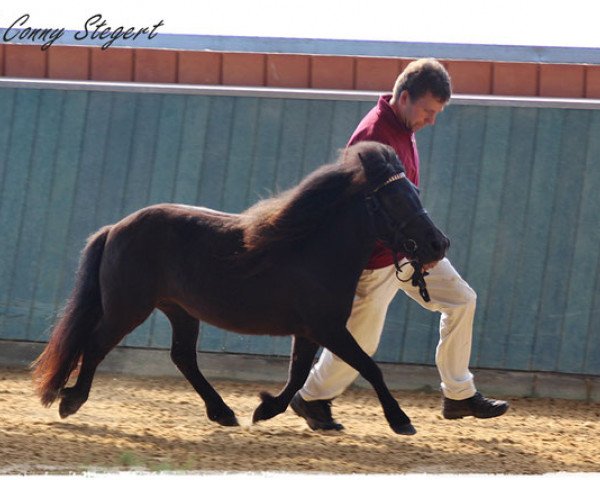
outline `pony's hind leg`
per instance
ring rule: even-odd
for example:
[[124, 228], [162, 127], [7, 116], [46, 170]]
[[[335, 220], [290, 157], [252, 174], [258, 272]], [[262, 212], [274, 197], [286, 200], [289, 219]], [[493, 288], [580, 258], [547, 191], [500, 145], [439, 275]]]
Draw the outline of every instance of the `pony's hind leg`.
[[60, 417], [64, 418], [77, 412], [83, 404], [87, 401], [97, 367], [110, 351], [130, 332], [144, 321], [152, 311], [152, 306], [134, 313], [124, 309], [118, 314], [105, 312], [90, 336], [83, 350], [80, 368], [76, 383], [71, 387], [63, 388], [59, 394], [60, 398], [59, 411]]
[[210, 420], [218, 423], [223, 426], [239, 426], [238, 422], [234, 412], [225, 403], [222, 398], [202, 374], [198, 368], [197, 361], [196, 345], [199, 331], [199, 321], [191, 316], [183, 309], [176, 305], [158, 307], [167, 315], [173, 330], [171, 353], [171, 358], [174, 363], [205, 402], [207, 415]]
[[97, 367], [101, 360], [97, 360], [95, 355], [89, 355], [90, 349], [86, 348], [82, 356], [80, 368], [75, 385], [71, 387], [65, 387], [59, 393], [60, 402], [59, 407], [59, 414], [61, 418], [65, 418], [77, 412], [87, 400], [90, 392], [95, 372]]
[[285, 411], [287, 408], [293, 396], [304, 384], [308, 376], [315, 355], [319, 345], [304, 337], [294, 336], [290, 361], [288, 380], [282, 391], [275, 397], [266, 392], [261, 392], [260, 396], [262, 401], [255, 410], [253, 416], [253, 423], [271, 418]]

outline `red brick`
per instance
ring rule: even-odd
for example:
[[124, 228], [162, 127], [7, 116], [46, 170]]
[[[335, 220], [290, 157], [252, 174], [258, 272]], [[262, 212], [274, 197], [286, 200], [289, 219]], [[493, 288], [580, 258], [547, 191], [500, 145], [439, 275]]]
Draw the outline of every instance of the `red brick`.
[[0, 76], [4, 76], [4, 57], [5, 59], [4, 45], [1, 45], [0, 43]]
[[53, 46], [48, 49], [48, 78], [57, 79], [80, 80], [87, 80], [90, 76], [90, 48], [86, 47], [68, 46]]
[[192, 84], [217, 85], [221, 83], [222, 57], [221, 53], [207, 52], [201, 52], [179, 51], [178, 74], [178, 82]]
[[540, 65], [540, 96], [547, 97], [581, 98], [584, 96], [585, 80], [585, 69], [583, 65], [560, 65], [556, 64], [550, 65]]
[[489, 62], [465, 61], [448, 61], [447, 68], [452, 80], [453, 89], [453, 93], [466, 94], [491, 94], [492, 90], [492, 64]]
[[593, 66], [589, 65], [585, 67], [585, 98], [589, 98], [600, 99], [600, 66]]
[[274, 55], [267, 55], [266, 62], [266, 85], [273, 87], [305, 88], [309, 87], [309, 72], [310, 64], [309, 57], [305, 55], [272, 54]]
[[170, 50], [140, 49], [136, 49], [134, 57], [134, 81], [139, 82], [162, 83], [177, 83], [177, 52]]
[[47, 66], [47, 54], [48, 50], [43, 51], [39, 45], [18, 45], [6, 44], [4, 54], [5, 54], [4, 65], [4, 74], [9, 77], [42, 78], [46, 78]]
[[391, 92], [398, 76], [404, 67], [406, 62], [393, 58], [356, 58], [355, 89], [360, 90]]
[[264, 54], [244, 53], [224, 53], [222, 67], [222, 81], [224, 85], [265, 86], [265, 60], [266, 56]]
[[132, 49], [124, 48], [114, 48], [112, 47], [105, 50], [98, 48], [93, 48], [91, 55], [91, 79], [98, 81], [118, 81], [129, 82], [133, 80], [133, 73], [134, 69], [133, 65], [134, 57]]
[[493, 63], [493, 70], [492, 94], [499, 95], [536, 96], [539, 94], [539, 83], [538, 78], [539, 68], [537, 64], [517, 63]]
[[316, 56], [311, 59], [311, 79], [310, 84], [312, 88], [329, 89], [337, 89], [352, 90], [354, 87], [354, 60], [352, 57], [330, 56]]

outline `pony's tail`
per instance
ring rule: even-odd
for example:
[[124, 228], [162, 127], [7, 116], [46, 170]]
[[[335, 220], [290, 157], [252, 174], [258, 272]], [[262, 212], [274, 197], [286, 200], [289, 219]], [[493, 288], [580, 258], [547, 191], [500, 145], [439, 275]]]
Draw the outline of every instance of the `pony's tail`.
[[99, 274], [100, 266], [107, 237], [111, 227], [107, 225], [90, 237], [82, 253], [78, 269], [74, 288], [52, 332], [49, 342], [43, 352], [32, 364], [35, 390], [44, 406], [49, 406], [56, 400], [61, 390], [66, 384], [71, 374], [76, 368], [90, 333], [103, 314], [102, 307]]

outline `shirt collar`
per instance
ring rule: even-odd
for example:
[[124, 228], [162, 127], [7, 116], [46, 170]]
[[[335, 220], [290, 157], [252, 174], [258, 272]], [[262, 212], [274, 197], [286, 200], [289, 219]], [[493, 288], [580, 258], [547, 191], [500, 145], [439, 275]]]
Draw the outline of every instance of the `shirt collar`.
[[381, 113], [383, 115], [399, 130], [409, 134], [414, 133], [404, 125], [404, 123], [399, 120], [391, 106], [390, 103], [392, 96], [391, 94], [381, 95], [378, 101], [378, 109]]

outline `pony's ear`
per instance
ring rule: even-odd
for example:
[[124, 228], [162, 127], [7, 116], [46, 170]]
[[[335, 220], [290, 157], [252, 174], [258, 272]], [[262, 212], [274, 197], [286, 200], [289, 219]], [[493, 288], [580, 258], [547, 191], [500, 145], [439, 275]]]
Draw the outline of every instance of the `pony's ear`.
[[391, 153], [391, 161], [396, 161], [394, 162], [398, 164], [393, 166], [399, 166], [400, 167], [400, 171], [405, 173], [406, 169], [405, 170], [404, 164], [402, 160], [395, 150], [393, 150], [390, 146], [389, 151], [390, 155]]

